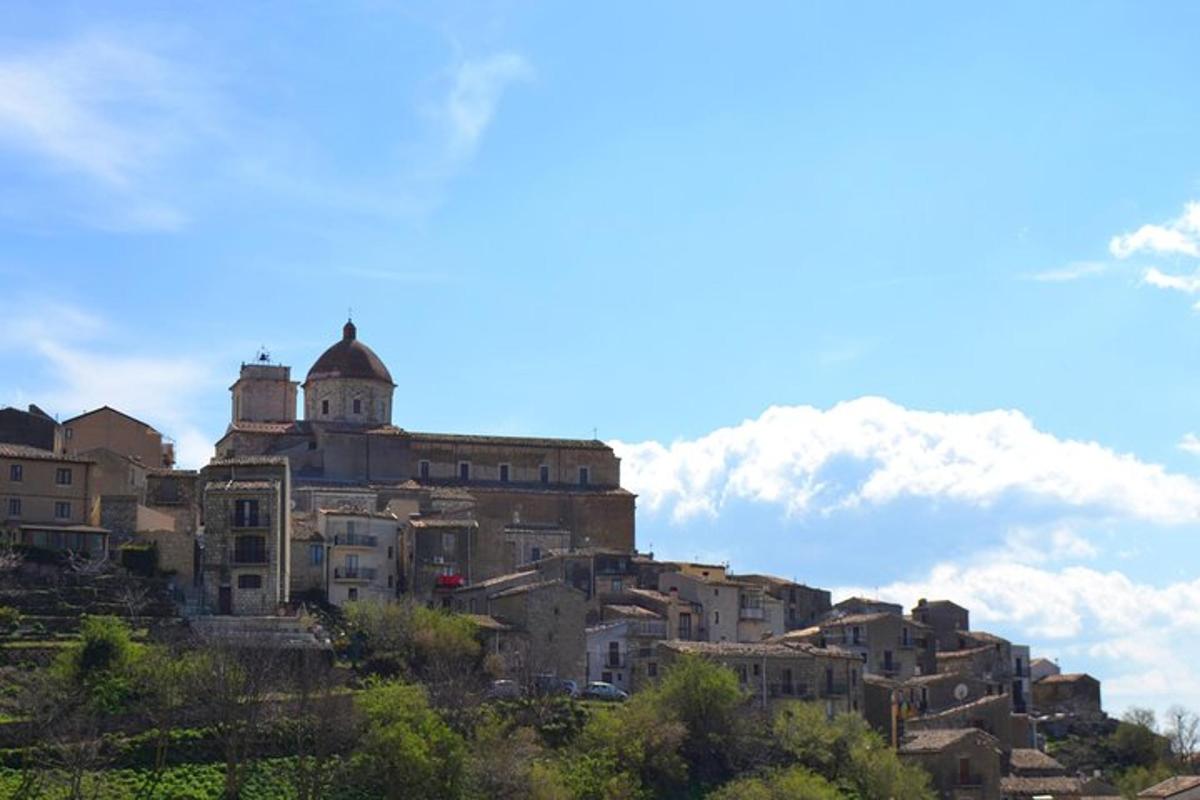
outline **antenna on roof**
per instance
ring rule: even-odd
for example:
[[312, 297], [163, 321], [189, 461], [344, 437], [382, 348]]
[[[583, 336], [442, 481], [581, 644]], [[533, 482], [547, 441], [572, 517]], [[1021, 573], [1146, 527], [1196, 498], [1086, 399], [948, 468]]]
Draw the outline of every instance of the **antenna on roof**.
[[352, 307], [348, 307], [348, 320], [352, 322]]

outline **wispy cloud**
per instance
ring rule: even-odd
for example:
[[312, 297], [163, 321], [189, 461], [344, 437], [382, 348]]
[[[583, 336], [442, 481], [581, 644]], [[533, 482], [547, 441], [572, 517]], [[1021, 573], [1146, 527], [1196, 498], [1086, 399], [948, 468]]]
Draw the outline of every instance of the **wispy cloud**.
[[[12, 398], [0, 397], [1, 402], [33, 402], [51, 412], [65, 417], [108, 404], [158, 427], [165, 434], [176, 440], [179, 463], [193, 468], [211, 457], [213, 436], [201, 430], [190, 414], [203, 394], [220, 391], [223, 384], [214, 365], [202, 357], [176, 352], [129, 352], [127, 335], [104, 319], [73, 305], [26, 299], [0, 304], [10, 330], [19, 334], [0, 346], [0, 352], [11, 358], [33, 355], [41, 363], [37, 375], [26, 369], [19, 380], [6, 387]], [[13, 342], [20, 342], [18, 355]]]
[[1054, 283], [1069, 282], [1102, 274], [1107, 271], [1109, 265], [1105, 262], [1087, 261], [1082, 261], [1071, 263], [1062, 268], [1047, 270], [1026, 276], [1029, 280]]
[[511, 84], [533, 77], [533, 69], [525, 58], [514, 52], [501, 52], [486, 57], [463, 60], [453, 69], [450, 86], [439, 112], [447, 131], [446, 150], [451, 162], [461, 162], [473, 156], [492, 121], [504, 93]]
[[106, 198], [107, 210], [91, 220], [100, 226], [133, 229], [174, 230], [185, 223], [185, 213], [168, 200], [169, 192], [156, 192], [154, 184], [160, 170], [199, 139], [214, 134], [214, 105], [205, 87], [177, 63], [150, 48], [118, 36], [96, 33], [0, 58], [0, 146], [30, 155], [48, 180], [72, 175], [87, 182], [88, 190]]
[[1188, 432], [1177, 445], [1177, 449], [1196, 455], [1200, 455], [1200, 438], [1194, 433]]

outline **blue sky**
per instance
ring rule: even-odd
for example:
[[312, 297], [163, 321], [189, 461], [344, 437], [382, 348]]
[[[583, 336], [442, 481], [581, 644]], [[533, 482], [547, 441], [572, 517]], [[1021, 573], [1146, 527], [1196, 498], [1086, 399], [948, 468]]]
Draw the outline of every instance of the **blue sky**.
[[616, 443], [639, 501], [639, 542], [662, 555], [730, 560], [738, 568], [777, 571], [842, 593], [861, 588], [906, 602], [947, 593], [971, 606], [976, 622], [1104, 679], [1108, 706], [1200, 704], [1200, 544], [1200, 318], [1200, 167], [1195, 4], [762, 5], [753, 14], [716, 4], [395, 4], [380, 2], [260, 5], [227, 13], [175, 4], [8, 3], [0, 30], [0, 315], [5, 320], [0, 403], [38, 403], [65, 417], [105, 402], [146, 418], [176, 438], [185, 462], [201, 462], [228, 420], [228, 384], [261, 345], [300, 374], [338, 334], [348, 309], [398, 381], [395, 422], [410, 429], [601, 437]]

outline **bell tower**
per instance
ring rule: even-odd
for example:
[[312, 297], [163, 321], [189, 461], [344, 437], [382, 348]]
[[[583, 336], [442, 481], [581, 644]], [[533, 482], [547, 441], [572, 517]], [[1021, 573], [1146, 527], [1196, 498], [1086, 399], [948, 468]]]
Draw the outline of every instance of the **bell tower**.
[[232, 420], [234, 424], [245, 422], [265, 422], [288, 423], [296, 421], [297, 383], [290, 378], [290, 367], [271, 363], [269, 352], [264, 349], [259, 352], [254, 362], [242, 364], [238, 380], [230, 387], [232, 395]]

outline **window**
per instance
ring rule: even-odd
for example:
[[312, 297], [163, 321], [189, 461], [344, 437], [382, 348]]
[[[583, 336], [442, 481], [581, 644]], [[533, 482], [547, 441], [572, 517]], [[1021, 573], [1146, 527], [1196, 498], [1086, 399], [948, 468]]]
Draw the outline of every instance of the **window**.
[[55, 503], [54, 509], [55, 517], [58, 519], [69, 519], [71, 515], [71, 503], [59, 501]]
[[714, 611], [713, 618], [714, 624], [720, 624], [720, 615], [719, 611]]
[[321, 414], [327, 416], [329, 413], [329, 400], [321, 400]]
[[393, 558], [393, 546], [389, 546], [387, 552], [387, 557], [389, 560]]
[[657, 662], [647, 662], [647, 673], [648, 677], [657, 677]]
[[353, 412], [355, 414], [362, 414], [362, 403], [360, 398], [354, 398], [352, 402]]
[[578, 470], [579, 484], [585, 486], [589, 484], [590, 474], [589, 467], [581, 466]]
[[502, 482], [509, 482], [510, 478], [510, 465], [506, 463], [499, 464], [499, 480]]
[[268, 562], [266, 540], [264, 536], [237, 536], [234, 545], [234, 562], [244, 564], [264, 564]]
[[262, 576], [259, 574], [239, 574], [237, 584], [239, 589], [261, 589], [262, 585]]
[[58, 468], [56, 471], [56, 483], [59, 485], [72, 485], [72, 470], [69, 468]]
[[455, 534], [451, 533], [443, 533], [442, 538], [442, 549], [444, 553], [453, 554], [455, 550], [456, 540]]
[[459, 478], [463, 481], [469, 481], [471, 468], [470, 462], [463, 461], [459, 463]]
[[621, 665], [620, 652], [620, 647], [619, 642], [614, 641], [608, 643], [608, 658], [607, 665], [613, 667], [617, 667]]
[[8, 513], [10, 517], [20, 517], [22, 512], [22, 506], [21, 499], [17, 498], [10, 498], [8, 505]]
[[966, 785], [971, 783], [971, 777], [970, 758], [959, 758], [959, 768], [958, 783], [961, 785]]
[[539, 479], [542, 484], [548, 484], [550, 481], [550, 470], [548, 465], [539, 465]]
[[324, 560], [324, 546], [320, 544], [311, 544], [309, 550], [309, 555], [310, 565], [314, 566], [318, 566], [322, 564]]
[[784, 668], [782, 672], [782, 694], [789, 695], [793, 694], [793, 674], [791, 668]]
[[234, 526], [239, 527], [259, 527], [259, 502], [255, 499], [239, 499], [235, 501], [234, 516]]
[[358, 590], [355, 586], [348, 589], [348, 601], [358, 601]]
[[21, 482], [23, 479], [23, 465], [19, 464], [12, 464], [10, 467], [10, 480], [14, 482]]
[[612, 593], [617, 593], [623, 591], [623, 581], [621, 577], [615, 577], [611, 579], [610, 589]]
[[909, 646], [911, 642], [910, 637], [910, 632], [908, 627], [904, 626], [902, 629], [901, 644], [904, 646]]
[[530, 553], [530, 562], [538, 562], [541, 558], [541, 552], [540, 547], [536, 546], [532, 546]]
[[430, 462], [427, 460], [420, 460], [418, 467], [420, 480], [428, 480], [430, 477]]
[[73, 429], [67, 428], [65, 431], [65, 438], [69, 440], [73, 438]]
[[678, 620], [678, 638], [682, 640], [691, 640], [691, 617], [690, 613], [680, 613]]
[[394, 584], [394, 576], [390, 574], [388, 576], [388, 588], [393, 588]]
[[860, 644], [860, 629], [858, 626], [854, 626], [851, 631], [852, 635], [852, 644]]
[[753, 674], [755, 677], [759, 677], [761, 673], [761, 665], [756, 662], [753, 666]]

